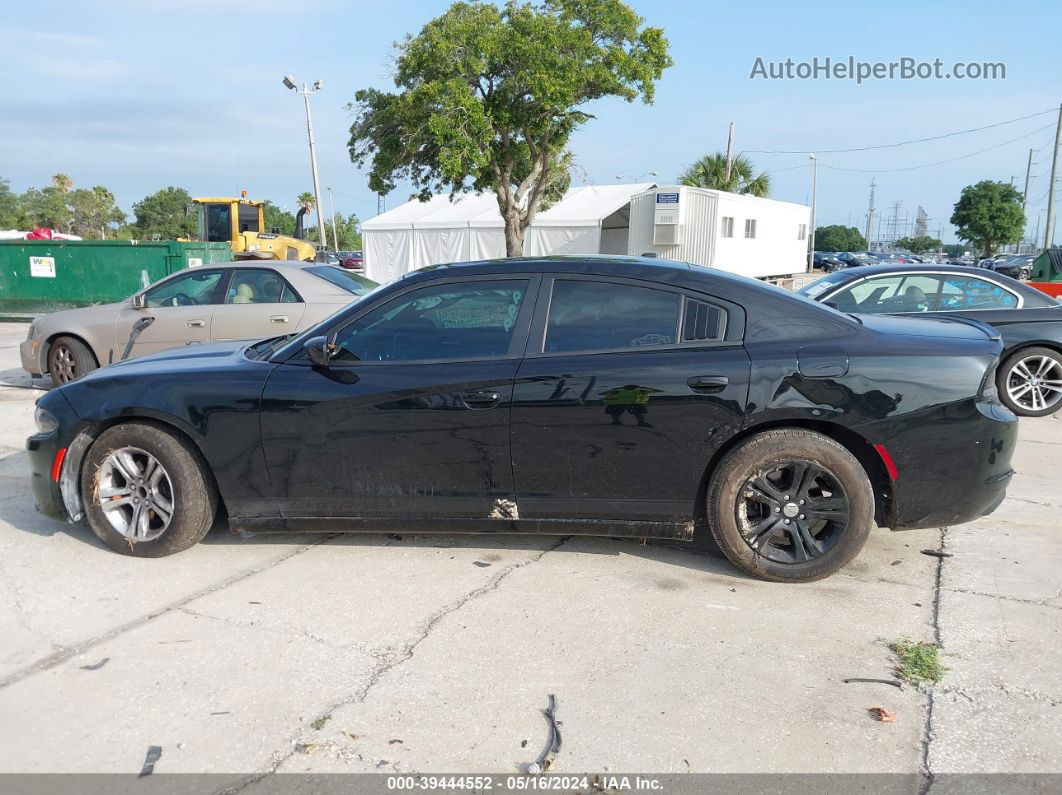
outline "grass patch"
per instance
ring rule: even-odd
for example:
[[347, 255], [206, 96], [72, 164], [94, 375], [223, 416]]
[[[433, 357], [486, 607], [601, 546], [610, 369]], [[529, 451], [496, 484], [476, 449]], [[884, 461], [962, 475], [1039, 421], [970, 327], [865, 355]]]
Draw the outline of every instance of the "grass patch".
[[320, 731], [331, 718], [331, 714], [326, 714], [316, 719], [311, 723], [311, 727], [316, 731]]
[[900, 678], [912, 684], [933, 683], [940, 681], [946, 669], [941, 663], [939, 657], [940, 646], [926, 642], [914, 642], [906, 638], [902, 638], [889, 644], [889, 648], [896, 656], [898, 661], [895, 670]]

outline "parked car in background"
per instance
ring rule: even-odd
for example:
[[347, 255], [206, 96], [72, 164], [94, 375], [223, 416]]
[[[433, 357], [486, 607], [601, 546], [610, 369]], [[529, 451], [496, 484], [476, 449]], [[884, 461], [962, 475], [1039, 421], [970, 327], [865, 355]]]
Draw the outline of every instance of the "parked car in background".
[[836, 255], [845, 263], [846, 267], [857, 267], [877, 262], [878, 258], [868, 252], [840, 252]]
[[345, 268], [355, 270], [364, 270], [364, 260], [362, 251], [348, 251], [346, 252], [339, 252], [340, 265]]
[[830, 272], [840, 268], [846, 267], [846, 263], [835, 253], [831, 252], [814, 252], [813, 259], [814, 266], [826, 272]]
[[841, 311], [856, 314], [883, 314], [946, 313], [991, 324], [1001, 335], [1004, 347], [996, 378], [1001, 400], [1015, 413], [1024, 416], [1043, 416], [1062, 409], [1062, 304], [1040, 291], [999, 273], [952, 266], [870, 266], [846, 270], [826, 276], [801, 288], [798, 292], [817, 301], [829, 303]]
[[233, 531], [438, 531], [588, 534], [692, 540], [696, 529], [711, 533], [736, 567], [761, 578], [792, 583], [827, 577], [857, 556], [873, 527], [941, 527], [969, 521], [994, 510], [1005, 497], [1018, 422], [998, 401], [988, 373], [1002, 347], [990, 327], [961, 319], [854, 318], [771, 285], [714, 270], [651, 258], [516, 258], [427, 268], [397, 278], [298, 336], [180, 348], [111, 366], [49, 392], [37, 401], [39, 431], [27, 443], [40, 510], [63, 519], [84, 516], [101, 541], [122, 554], [151, 558], [178, 552], [202, 540], [223, 504]]
[[20, 352], [23, 368], [34, 376], [49, 374], [56, 385], [70, 382], [103, 365], [177, 346], [223, 340], [242, 339], [297, 332], [308, 327], [375, 287], [375, 283], [329, 265], [279, 261], [240, 261], [189, 268], [166, 277], [121, 302], [61, 311], [34, 318]]
[[1013, 255], [994, 259], [986, 268], [1010, 277], [1024, 281], [1028, 280], [1032, 272], [1035, 255]]

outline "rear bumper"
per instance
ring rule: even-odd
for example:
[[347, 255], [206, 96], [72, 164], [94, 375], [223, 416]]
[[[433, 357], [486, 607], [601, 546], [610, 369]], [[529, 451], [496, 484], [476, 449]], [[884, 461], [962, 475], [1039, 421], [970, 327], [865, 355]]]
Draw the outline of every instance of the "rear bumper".
[[1011, 460], [1017, 438], [1018, 420], [1009, 410], [998, 404], [972, 400], [928, 410], [927, 422], [919, 422], [884, 442], [897, 464], [898, 475], [893, 485], [892, 526], [896, 529], [945, 527], [972, 521], [995, 510], [1006, 496], [1006, 490], [1013, 475]]
[[44, 355], [47, 344], [41, 339], [28, 339], [20, 343], [20, 354], [22, 367], [34, 377], [40, 377], [43, 373], [43, 363]]

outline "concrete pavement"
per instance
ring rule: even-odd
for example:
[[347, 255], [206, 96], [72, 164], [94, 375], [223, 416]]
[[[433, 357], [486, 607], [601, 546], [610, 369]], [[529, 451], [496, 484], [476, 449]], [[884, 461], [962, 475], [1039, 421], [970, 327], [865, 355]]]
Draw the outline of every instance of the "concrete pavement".
[[[171, 558], [142, 561], [105, 550], [86, 527], [60, 525], [35, 514], [22, 447], [32, 428], [33, 386], [18, 368], [17, 347], [26, 326], [0, 324], [0, 638], [0, 713], [7, 735], [0, 747], [0, 772], [138, 772], [150, 745], [163, 747], [155, 772], [517, 772], [534, 759], [546, 738], [546, 696], [556, 694], [564, 741], [552, 771], [755, 772], [888, 772], [933, 775], [954, 772], [1062, 772], [1062, 545], [1055, 518], [1061, 506], [1062, 423], [1053, 418], [1022, 421], [1016, 480], [1004, 505], [989, 518], [944, 531], [875, 532], [858, 560], [836, 577], [804, 587], [769, 584], [744, 577], [718, 556], [669, 546], [590, 538], [439, 536], [235, 537], [216, 529], [201, 545]], [[948, 671], [940, 685], [923, 689], [843, 683], [846, 677], [888, 677], [893, 662], [886, 643], [900, 637], [942, 641]], [[878, 705], [897, 713], [896, 723], [873, 722], [865, 710]], [[943, 549], [953, 556], [940, 559], [920, 554], [923, 548]]]

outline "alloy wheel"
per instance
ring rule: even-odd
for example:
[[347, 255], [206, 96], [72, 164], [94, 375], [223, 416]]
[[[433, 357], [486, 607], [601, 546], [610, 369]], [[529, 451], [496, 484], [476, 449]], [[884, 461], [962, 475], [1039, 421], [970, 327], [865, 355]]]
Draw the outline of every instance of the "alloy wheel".
[[53, 378], [60, 384], [68, 383], [77, 377], [77, 367], [73, 352], [67, 345], [59, 344], [52, 349], [50, 371]]
[[746, 543], [761, 556], [778, 563], [793, 564], [803, 563], [824, 556], [844, 535], [850, 520], [849, 500], [838, 478], [823, 465], [804, 459], [798, 459], [758, 472], [746, 480], [739, 491], [736, 509], [738, 526]]
[[163, 465], [151, 454], [137, 447], [124, 447], [110, 453], [99, 466], [97, 491], [100, 505], [110, 526], [127, 539], [138, 541], [150, 541], [160, 537], [168, 528], [174, 515], [174, 494], [171, 480]]
[[1006, 387], [1009, 398], [1016, 404], [1029, 411], [1040, 412], [1058, 405], [1062, 400], [1062, 363], [1048, 355], [1033, 355], [1017, 361], [1008, 373]]

